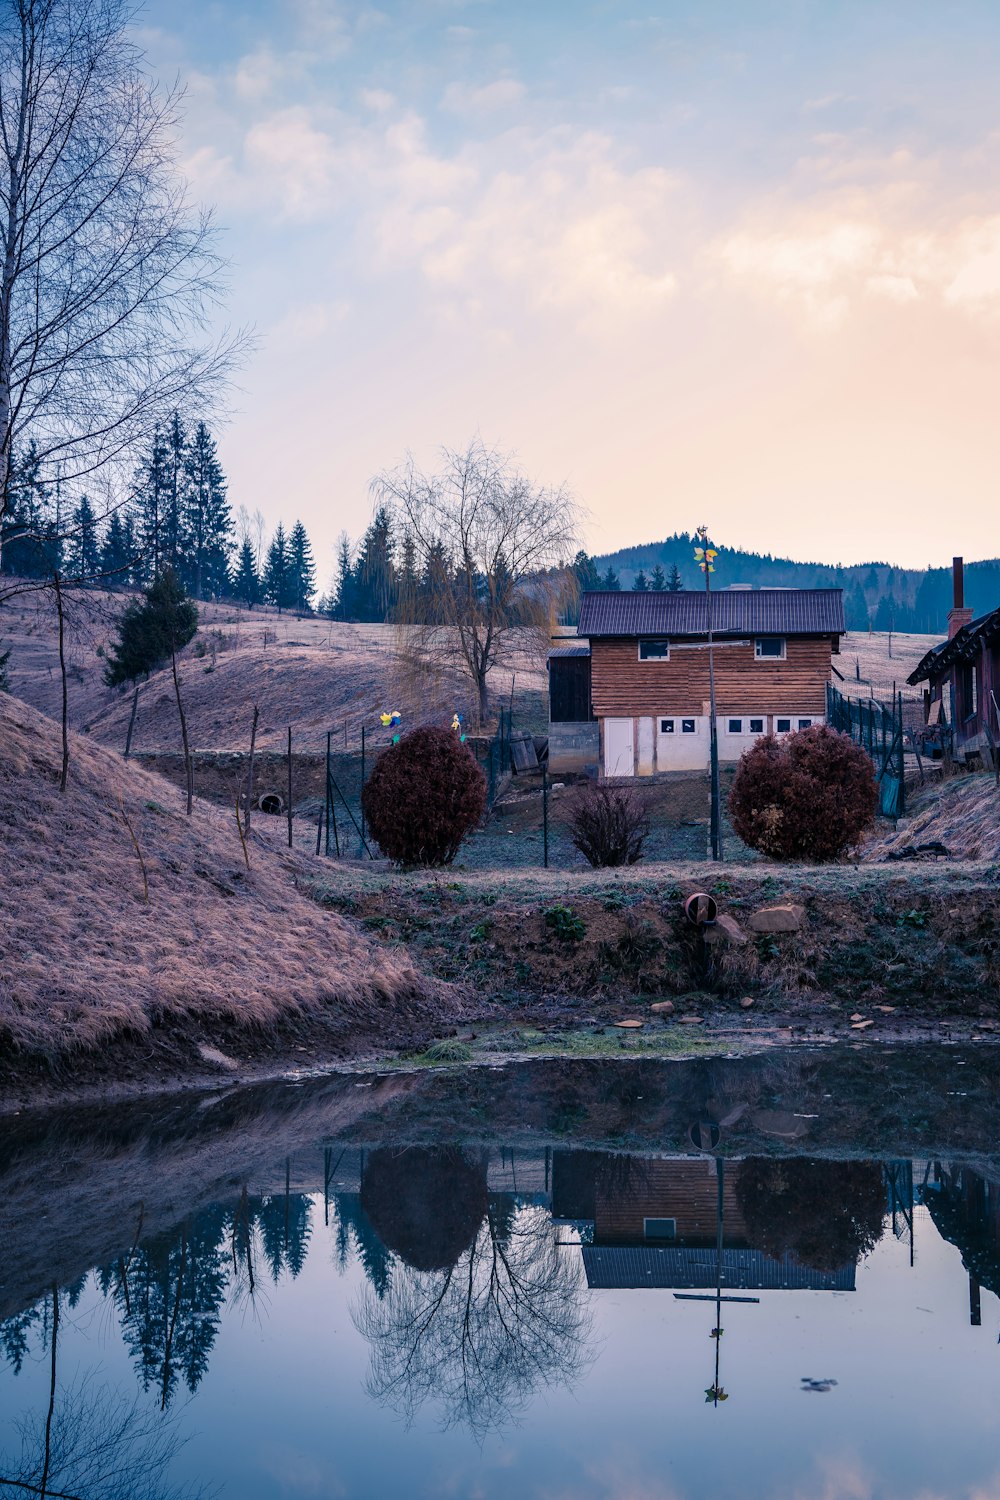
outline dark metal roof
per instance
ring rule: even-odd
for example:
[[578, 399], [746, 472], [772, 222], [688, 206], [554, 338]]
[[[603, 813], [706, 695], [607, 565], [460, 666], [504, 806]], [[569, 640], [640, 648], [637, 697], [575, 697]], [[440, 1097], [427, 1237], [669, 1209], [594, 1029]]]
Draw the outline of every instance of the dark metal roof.
[[590, 645], [575, 645], [562, 646], [551, 649], [548, 654], [548, 659], [574, 657], [590, 657]]
[[[717, 1275], [717, 1252], [715, 1248], [690, 1248], [667, 1246], [589, 1246], [581, 1248], [588, 1287], [592, 1289], [616, 1289], [657, 1288], [715, 1290]], [[722, 1285], [725, 1290], [744, 1289], [806, 1289], [852, 1291], [855, 1287], [855, 1264], [850, 1263], [832, 1272], [815, 1271], [802, 1266], [789, 1256], [773, 1259], [756, 1250], [726, 1247], [722, 1253]]]
[[[719, 635], [741, 636], [759, 634], [802, 635], [839, 635], [845, 632], [842, 589], [756, 589], [713, 592], [711, 603], [713, 632]], [[582, 594], [578, 634], [589, 637], [652, 636], [678, 637], [707, 635], [708, 622], [706, 593], [700, 590], [674, 592], [586, 591]]]
[[1000, 607], [964, 625], [952, 639], [943, 642], [929, 650], [906, 680], [911, 685], [945, 674], [956, 662], [972, 660], [977, 656], [982, 646], [1000, 638]]

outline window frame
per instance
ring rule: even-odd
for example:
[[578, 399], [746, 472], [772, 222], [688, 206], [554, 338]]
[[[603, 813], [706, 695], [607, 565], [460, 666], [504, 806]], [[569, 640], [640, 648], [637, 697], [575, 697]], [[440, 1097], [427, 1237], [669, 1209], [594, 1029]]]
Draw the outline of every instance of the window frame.
[[[753, 735], [762, 736], [766, 734], [766, 718], [761, 717], [750, 718], [749, 722], [750, 726], [748, 733]], [[761, 727], [754, 729], [755, 724]]]
[[[660, 717], [658, 733], [661, 735], [673, 735], [675, 732], [675, 725], [676, 721], [674, 717]], [[666, 729], [664, 726], [670, 726]]]
[[[675, 1216], [643, 1215], [643, 1238], [646, 1243], [675, 1243], [677, 1239], [677, 1221]], [[650, 1234], [647, 1227], [651, 1224], [672, 1225], [672, 1232], [667, 1234]]]
[[743, 736], [743, 718], [731, 718], [727, 716], [726, 722], [727, 724], [727, 734], [735, 736]]
[[804, 718], [797, 718], [797, 731], [801, 731], [810, 727], [812, 727], [815, 721], [811, 718]]
[[[661, 662], [670, 660], [670, 642], [668, 638], [660, 637], [640, 637], [637, 642], [638, 660], [642, 662]], [[665, 651], [652, 655], [643, 655], [643, 648], [650, 645], [663, 646]]]
[[[780, 635], [763, 635], [754, 638], [754, 661], [787, 661], [787, 637]], [[780, 651], [776, 653], [763, 653], [760, 648], [764, 641], [776, 641], [780, 643]]]
[[[792, 733], [791, 725], [792, 723], [791, 717], [781, 717], [775, 716], [775, 728], [774, 732], [777, 734]], [[783, 722], [786, 726], [784, 729], [781, 726]]]
[[682, 734], [697, 734], [697, 718], [681, 718], [681, 730]]

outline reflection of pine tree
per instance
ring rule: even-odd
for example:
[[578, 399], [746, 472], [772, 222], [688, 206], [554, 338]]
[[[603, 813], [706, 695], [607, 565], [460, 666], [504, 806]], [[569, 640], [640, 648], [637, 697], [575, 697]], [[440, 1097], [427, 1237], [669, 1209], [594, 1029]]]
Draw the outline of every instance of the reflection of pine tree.
[[31, 1333], [42, 1317], [40, 1304], [7, 1318], [0, 1325], [0, 1350], [12, 1367], [15, 1374], [19, 1374], [28, 1352]]
[[189, 1390], [195, 1392], [205, 1372], [219, 1326], [219, 1312], [226, 1293], [227, 1275], [223, 1247], [226, 1215], [218, 1209], [205, 1212], [175, 1235], [155, 1237], [134, 1251], [127, 1264], [101, 1270], [98, 1279], [103, 1288], [111, 1288], [119, 1313], [123, 1337], [145, 1390], [158, 1386], [164, 1409], [174, 1393], [180, 1374]]
[[276, 1284], [284, 1270], [288, 1270], [294, 1280], [304, 1266], [311, 1229], [311, 1201], [303, 1194], [287, 1193], [269, 1196], [261, 1200], [257, 1215], [264, 1255]]
[[347, 1265], [352, 1247], [373, 1289], [380, 1300], [384, 1297], [390, 1282], [393, 1257], [380, 1240], [361, 1204], [359, 1193], [340, 1193], [334, 1199], [337, 1218], [336, 1243], [338, 1265], [343, 1270]]

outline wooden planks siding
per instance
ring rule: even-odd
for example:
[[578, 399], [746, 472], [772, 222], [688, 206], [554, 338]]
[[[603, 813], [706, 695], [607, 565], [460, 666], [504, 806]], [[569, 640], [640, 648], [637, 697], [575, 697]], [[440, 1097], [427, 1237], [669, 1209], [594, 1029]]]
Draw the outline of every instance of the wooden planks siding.
[[[669, 661], [639, 661], [637, 638], [591, 640], [592, 704], [597, 717], [668, 714], [697, 716], [708, 712], [709, 685], [707, 648], [695, 650], [673, 647]], [[757, 661], [753, 645], [718, 645], [715, 654], [716, 700], [719, 715], [743, 713], [798, 713], [824, 715], [826, 711], [826, 687], [831, 673], [832, 641], [828, 638], [788, 638], [786, 661]]]
[[[602, 1244], [642, 1242], [645, 1218], [673, 1218], [676, 1222], [677, 1241], [714, 1243], [717, 1230], [717, 1208], [718, 1184], [713, 1161], [686, 1159], [636, 1163], [635, 1179], [624, 1186], [598, 1185], [595, 1207], [595, 1239]], [[724, 1215], [726, 1244], [745, 1241], [746, 1232], [735, 1193], [740, 1163], [727, 1162], [724, 1183]]]

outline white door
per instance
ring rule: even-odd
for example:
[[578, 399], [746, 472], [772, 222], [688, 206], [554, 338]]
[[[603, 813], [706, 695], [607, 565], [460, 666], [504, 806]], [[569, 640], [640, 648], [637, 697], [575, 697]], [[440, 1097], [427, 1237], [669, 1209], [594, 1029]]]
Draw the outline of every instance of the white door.
[[604, 722], [605, 775], [610, 777], [634, 776], [635, 769], [633, 727], [633, 719], [618, 719], [606, 718]]

